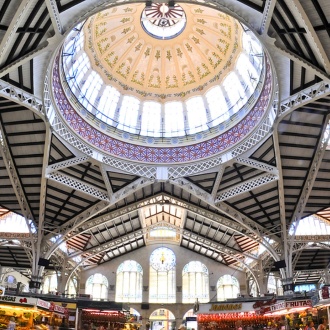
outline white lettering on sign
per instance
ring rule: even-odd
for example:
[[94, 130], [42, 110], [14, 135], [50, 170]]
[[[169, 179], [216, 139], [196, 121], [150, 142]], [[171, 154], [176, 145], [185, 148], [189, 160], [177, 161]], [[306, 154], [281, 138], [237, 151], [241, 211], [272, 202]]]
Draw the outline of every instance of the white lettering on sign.
[[270, 306], [270, 311], [272, 312], [281, 310], [286, 308], [286, 306], [285, 302], [280, 302], [282, 303], [278, 303]]
[[51, 308], [50, 307], [50, 303], [42, 300], [40, 299], [38, 299], [37, 302], [37, 306], [47, 309]]
[[287, 301], [286, 304], [286, 308], [304, 307], [311, 307], [312, 305], [311, 300], [300, 300], [296, 301]]
[[54, 312], [58, 312], [64, 314], [66, 309], [66, 308], [63, 307], [58, 305], [54, 305]]

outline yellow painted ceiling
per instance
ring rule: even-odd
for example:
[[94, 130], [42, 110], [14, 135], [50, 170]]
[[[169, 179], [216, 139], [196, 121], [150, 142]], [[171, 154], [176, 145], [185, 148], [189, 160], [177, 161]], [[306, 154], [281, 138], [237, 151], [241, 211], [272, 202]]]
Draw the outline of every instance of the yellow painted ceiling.
[[146, 33], [141, 24], [141, 16], [145, 7], [144, 3], [120, 5], [107, 9], [89, 18], [84, 26], [85, 42], [85, 50], [89, 57], [94, 70], [100, 74], [106, 84], [113, 85], [121, 92], [139, 96], [146, 96], [160, 100], [169, 97], [181, 99], [185, 97], [188, 90], [190, 96], [200, 93], [211, 86], [220, 83], [233, 68], [237, 57], [241, 51], [241, 38], [243, 31], [242, 27], [234, 18], [216, 10], [208, 7], [185, 3], [179, 4], [185, 12], [186, 18], [186, 25], [182, 33], [172, 39], [166, 40], [155, 38]]

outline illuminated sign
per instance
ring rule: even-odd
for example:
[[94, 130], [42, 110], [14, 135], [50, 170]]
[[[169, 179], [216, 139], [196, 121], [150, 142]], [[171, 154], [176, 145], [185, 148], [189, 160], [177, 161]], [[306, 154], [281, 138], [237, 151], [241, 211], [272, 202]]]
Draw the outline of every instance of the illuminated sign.
[[4, 296], [5, 292], [5, 288], [4, 287], [0, 287], [0, 296]]
[[234, 304], [212, 304], [210, 309], [208, 310], [211, 311], [216, 311], [233, 310], [241, 310], [242, 308], [242, 303], [238, 303]]

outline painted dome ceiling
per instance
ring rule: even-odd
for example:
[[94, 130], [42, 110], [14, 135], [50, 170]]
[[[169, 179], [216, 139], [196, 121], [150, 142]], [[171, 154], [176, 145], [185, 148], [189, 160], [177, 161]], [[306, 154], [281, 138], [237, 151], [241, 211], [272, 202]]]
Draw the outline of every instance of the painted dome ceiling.
[[[197, 4], [177, 3], [172, 7], [167, 4], [152, 3], [149, 8], [143, 3], [131, 3], [109, 7], [80, 23], [69, 33], [53, 66], [54, 99], [62, 118], [78, 136], [101, 152], [132, 161], [159, 163], [177, 163], [200, 160], [216, 156], [227, 151], [255, 134], [248, 143], [249, 149], [270, 131], [274, 117], [271, 106], [274, 95], [271, 63], [261, 44], [252, 31], [233, 17], [216, 9]], [[70, 133], [61, 133], [72, 141]]]
[[158, 99], [163, 96], [182, 97], [189, 91], [189, 96], [200, 94], [201, 90], [207, 86], [218, 84], [235, 65], [236, 56], [240, 53], [241, 38], [243, 29], [239, 22], [232, 17], [209, 7], [203, 7], [185, 3], [170, 8], [165, 4], [154, 4], [149, 8], [143, 3], [138, 3], [110, 8], [95, 15], [88, 19], [83, 29], [86, 41], [85, 50], [89, 57], [93, 68], [101, 75], [105, 83], [114, 84], [123, 92], [128, 90], [137, 96], [148, 94], [149, 99], [152, 95]]

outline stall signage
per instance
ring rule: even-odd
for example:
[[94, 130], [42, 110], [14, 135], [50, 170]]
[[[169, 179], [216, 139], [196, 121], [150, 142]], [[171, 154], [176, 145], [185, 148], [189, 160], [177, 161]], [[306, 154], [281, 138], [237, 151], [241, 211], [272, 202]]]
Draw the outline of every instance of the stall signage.
[[0, 296], [0, 301], [13, 302], [15, 302], [17, 297], [13, 296]]
[[0, 296], [4, 296], [5, 292], [5, 287], [0, 287]]
[[311, 301], [309, 298], [308, 300], [304, 300], [290, 301], [286, 301], [286, 308], [290, 308], [303, 307], [311, 307], [312, 305]]
[[65, 314], [66, 308], [63, 307], [58, 305], [54, 305], [54, 312], [56, 312], [60, 313]]
[[270, 306], [270, 311], [273, 312], [285, 309], [286, 307], [286, 302], [281, 302]]
[[237, 303], [233, 304], [212, 304], [210, 309], [208, 310], [211, 311], [218, 311], [235, 310], [241, 310], [242, 308], [242, 303]]
[[47, 302], [43, 300], [39, 299], [37, 301], [37, 306], [44, 308], [49, 310], [50, 306], [50, 302]]
[[0, 296], [0, 301], [12, 303], [17, 303], [29, 305], [34, 305], [36, 301], [36, 299], [34, 298], [25, 297], [17, 296]]

